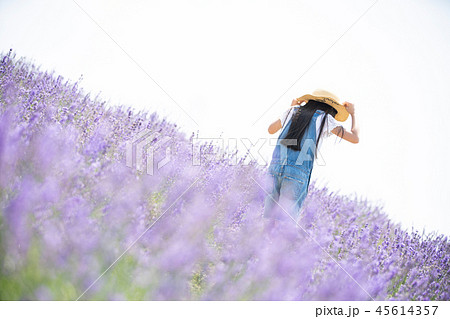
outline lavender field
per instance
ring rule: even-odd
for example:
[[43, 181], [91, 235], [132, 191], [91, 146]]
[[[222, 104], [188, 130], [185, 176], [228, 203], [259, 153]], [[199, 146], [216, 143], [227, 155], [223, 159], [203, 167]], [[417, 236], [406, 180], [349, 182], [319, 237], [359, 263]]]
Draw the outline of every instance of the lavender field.
[[[342, 196], [326, 188], [319, 188], [312, 182], [299, 227], [289, 223], [277, 223], [261, 218], [268, 180], [264, 168], [241, 156], [238, 165], [231, 165], [234, 154], [230, 153], [219, 159], [208, 154], [209, 144], [202, 145], [201, 165], [193, 165], [192, 136], [186, 136], [177, 127], [154, 114], [133, 111], [124, 107], [112, 106], [83, 92], [77, 85], [51, 73], [44, 72], [11, 52], [1, 55], [0, 74], [0, 300], [373, 300], [450, 300], [450, 244], [447, 236], [406, 231], [392, 223], [380, 207], [373, 206], [369, 201]], [[171, 137], [172, 156], [170, 161], [151, 175], [126, 165], [126, 144], [145, 128], [158, 134], [151, 143], [157, 143], [160, 136]], [[153, 158], [165, 158], [164, 150], [157, 149]]]

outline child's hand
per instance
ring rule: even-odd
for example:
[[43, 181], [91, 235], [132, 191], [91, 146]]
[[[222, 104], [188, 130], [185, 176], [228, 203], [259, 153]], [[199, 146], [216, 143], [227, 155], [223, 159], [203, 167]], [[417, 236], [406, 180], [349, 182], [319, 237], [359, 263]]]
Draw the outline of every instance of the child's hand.
[[343, 105], [349, 113], [349, 114], [353, 115], [355, 111], [354, 104], [353, 104], [349, 102], [344, 102]]
[[301, 100], [300, 101], [297, 97], [297, 99], [293, 99], [291, 105], [292, 106], [299, 105], [305, 101]]

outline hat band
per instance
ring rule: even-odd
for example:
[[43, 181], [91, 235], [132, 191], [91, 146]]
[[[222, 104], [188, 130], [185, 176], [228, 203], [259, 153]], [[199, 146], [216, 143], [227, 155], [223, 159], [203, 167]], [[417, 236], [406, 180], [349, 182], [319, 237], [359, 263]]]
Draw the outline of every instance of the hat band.
[[316, 97], [315, 100], [320, 101], [322, 101], [327, 103], [336, 104], [340, 104], [333, 99], [326, 97]]

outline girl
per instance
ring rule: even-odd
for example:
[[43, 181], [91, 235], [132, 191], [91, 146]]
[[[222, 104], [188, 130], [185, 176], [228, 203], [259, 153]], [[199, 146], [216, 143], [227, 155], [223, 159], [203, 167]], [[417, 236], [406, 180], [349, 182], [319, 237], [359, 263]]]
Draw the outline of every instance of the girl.
[[[265, 198], [265, 206], [264, 217], [282, 220], [293, 220], [296, 224], [300, 213], [300, 209], [307, 194], [314, 160], [317, 156], [317, 151], [320, 147], [321, 138], [331, 136], [331, 132], [354, 144], [359, 143], [358, 130], [355, 119], [354, 104], [347, 102], [340, 104], [336, 95], [324, 90], [317, 90], [312, 93], [293, 100], [290, 108], [277, 120], [268, 127], [269, 134], [273, 134], [282, 129], [273, 153], [272, 159], [268, 170], [273, 179], [273, 184], [271, 194]], [[352, 118], [352, 126], [351, 131], [347, 131], [338, 122], [344, 122], [350, 114]], [[307, 103], [301, 106], [303, 102]]]

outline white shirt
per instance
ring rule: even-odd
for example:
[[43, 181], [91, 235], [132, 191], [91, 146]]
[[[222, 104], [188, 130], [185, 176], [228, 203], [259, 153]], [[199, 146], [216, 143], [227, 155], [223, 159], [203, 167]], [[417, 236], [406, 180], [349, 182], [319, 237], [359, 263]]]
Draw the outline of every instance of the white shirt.
[[[318, 148], [320, 148], [321, 142], [323, 139], [332, 135], [331, 131], [336, 127], [343, 125], [341, 124], [335, 119], [330, 115], [327, 118], [326, 122], [325, 122], [322, 134], [321, 139], [320, 139]], [[280, 117], [281, 125], [282, 123], [282, 128], [288, 123], [292, 116], [294, 112], [295, 107], [291, 107], [283, 113]], [[316, 122], [316, 138], [318, 137], [320, 129], [320, 125], [322, 121], [325, 114], [322, 114], [317, 117]]]

